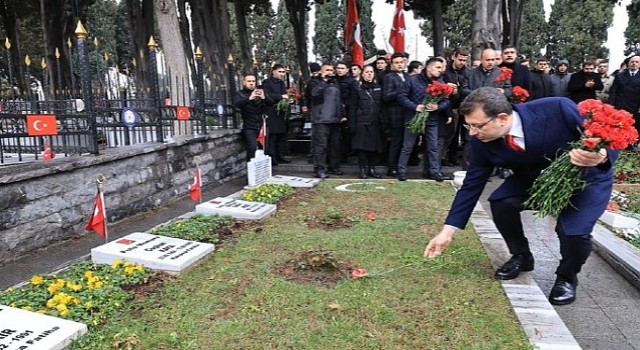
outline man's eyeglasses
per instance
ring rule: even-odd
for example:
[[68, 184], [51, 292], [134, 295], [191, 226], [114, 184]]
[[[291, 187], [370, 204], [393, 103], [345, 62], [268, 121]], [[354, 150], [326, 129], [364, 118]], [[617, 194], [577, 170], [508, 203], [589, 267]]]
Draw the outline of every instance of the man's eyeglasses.
[[474, 125], [464, 123], [463, 126], [465, 129], [470, 130], [480, 130], [489, 123], [495, 119], [495, 117], [494, 117], [492, 118], [491, 118], [487, 121], [483, 123]]

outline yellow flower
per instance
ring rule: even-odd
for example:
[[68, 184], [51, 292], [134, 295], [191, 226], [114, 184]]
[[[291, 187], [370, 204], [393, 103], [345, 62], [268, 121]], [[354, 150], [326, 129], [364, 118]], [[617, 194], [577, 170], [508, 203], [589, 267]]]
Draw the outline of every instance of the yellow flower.
[[125, 262], [123, 266], [126, 267], [132, 266], [132, 264], [131, 263], [127, 261], [128, 262]]
[[42, 276], [36, 275], [31, 278], [31, 284], [36, 285], [37, 285], [41, 284], [44, 280], [44, 278]]
[[113, 263], [112, 265], [112, 269], [116, 269], [120, 266], [121, 262], [121, 260], [120, 259], [116, 259]]
[[48, 308], [52, 308], [57, 304], [57, 300], [53, 298], [52, 298], [47, 301], [46, 305]]
[[137, 265], [134, 267], [136, 271], [142, 272], [144, 268], [143, 267], [142, 265]]
[[30, 306], [23, 306], [21, 309], [28, 311], [32, 311], [32, 307]]
[[45, 314], [46, 312], [46, 310], [42, 309], [37, 311], [35, 311], [39, 314]]
[[125, 270], [125, 274], [128, 275], [132, 275], [135, 271], [133, 267], [126, 267]]
[[14, 289], [12, 288], [7, 288], [6, 291], [6, 293], [10, 293], [14, 291]]
[[91, 301], [89, 301], [85, 303], [84, 306], [89, 309], [93, 307], [93, 302]]
[[85, 278], [88, 279], [92, 278], [93, 276], [93, 272], [91, 271], [86, 271], [84, 274]]
[[47, 287], [47, 289], [51, 295], [57, 292], [60, 288], [61, 287], [57, 284], [53, 283]]
[[66, 305], [64, 304], [60, 304], [56, 306], [56, 310], [57, 310], [62, 313], [62, 312], [67, 311], [68, 311], [68, 309]]
[[15, 302], [14, 302], [10, 304], [10, 306], [15, 308], [17, 306]]

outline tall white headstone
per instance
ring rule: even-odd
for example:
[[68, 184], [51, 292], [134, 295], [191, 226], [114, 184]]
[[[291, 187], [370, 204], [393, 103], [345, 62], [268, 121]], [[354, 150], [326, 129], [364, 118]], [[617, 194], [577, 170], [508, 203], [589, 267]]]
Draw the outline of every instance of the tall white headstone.
[[267, 182], [272, 175], [271, 157], [264, 154], [263, 150], [257, 150], [255, 157], [250, 160], [247, 164], [248, 187], [253, 187], [258, 186]]
[[3, 305], [0, 305], [0, 349], [5, 350], [60, 350], [65, 348], [75, 339], [87, 332], [87, 327], [85, 324], [15, 308]]

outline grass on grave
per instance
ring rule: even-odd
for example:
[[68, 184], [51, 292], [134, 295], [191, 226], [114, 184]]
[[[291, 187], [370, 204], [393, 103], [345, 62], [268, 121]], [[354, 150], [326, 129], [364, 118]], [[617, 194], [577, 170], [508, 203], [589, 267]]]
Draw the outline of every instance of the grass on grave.
[[[437, 233], [453, 196], [453, 190], [447, 185], [410, 182], [396, 183], [378, 181], [375, 186], [360, 188], [358, 192], [337, 192], [334, 187], [345, 182], [322, 181], [317, 188], [301, 192], [280, 203], [278, 212], [263, 222], [261, 226], [243, 234], [235, 242], [225, 245], [203, 264], [168, 282], [153, 295], [131, 303], [127, 311], [104, 326], [82, 337], [73, 349], [98, 349], [125, 348], [128, 343], [135, 349], [491, 349], [527, 349], [531, 348], [499, 283], [492, 278], [492, 269], [477, 237], [471, 229], [458, 233], [445, 257], [416, 266], [398, 270], [383, 277], [352, 280], [347, 277], [332, 288], [314, 284], [298, 284], [277, 276], [273, 271], [304, 249], [321, 249], [333, 251], [338, 258], [356, 268], [365, 268], [371, 272], [387, 270], [420, 259], [427, 238]], [[350, 217], [353, 226], [336, 230], [309, 229], [308, 220], [321, 216], [329, 208], [337, 209], [344, 217]], [[372, 221], [370, 212], [376, 212]]]

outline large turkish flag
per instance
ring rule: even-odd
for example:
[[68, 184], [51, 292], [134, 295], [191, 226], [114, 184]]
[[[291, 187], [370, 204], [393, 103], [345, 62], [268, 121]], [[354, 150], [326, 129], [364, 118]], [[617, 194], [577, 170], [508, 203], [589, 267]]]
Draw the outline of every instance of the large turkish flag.
[[27, 134], [30, 136], [38, 136], [57, 135], [57, 130], [56, 115], [26, 115], [27, 129]]

